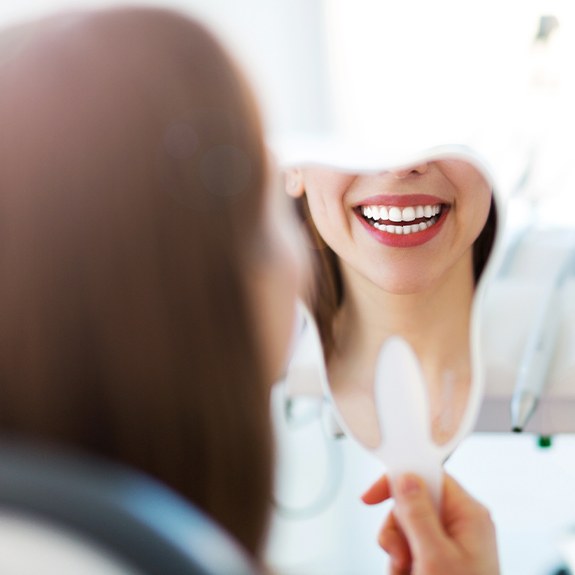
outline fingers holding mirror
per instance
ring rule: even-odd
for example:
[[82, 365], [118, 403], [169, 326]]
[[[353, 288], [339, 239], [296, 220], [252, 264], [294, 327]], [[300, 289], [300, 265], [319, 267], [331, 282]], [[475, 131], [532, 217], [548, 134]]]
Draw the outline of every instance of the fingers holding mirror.
[[439, 445], [448, 445], [457, 437], [463, 424], [477, 409], [470, 333], [472, 312], [477, 285], [492, 252], [497, 218], [492, 182], [482, 164], [471, 155], [444, 154], [423, 156], [411, 163], [394, 168], [360, 173], [313, 165], [292, 168], [286, 172], [286, 190], [295, 200], [309, 239], [315, 261], [315, 285], [308, 303], [318, 327], [323, 353], [328, 390], [344, 428], [372, 450], [383, 442], [374, 402], [374, 381], [377, 359], [382, 345], [390, 336], [399, 335], [409, 343], [417, 355], [426, 385], [433, 441]]

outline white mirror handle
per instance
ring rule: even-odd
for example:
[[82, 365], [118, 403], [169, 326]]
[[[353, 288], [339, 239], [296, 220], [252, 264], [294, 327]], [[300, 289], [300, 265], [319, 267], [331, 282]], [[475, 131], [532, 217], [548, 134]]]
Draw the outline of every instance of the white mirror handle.
[[386, 340], [381, 349], [376, 367], [375, 382], [375, 401], [382, 441], [376, 453], [386, 465], [391, 480], [407, 472], [416, 474], [425, 480], [438, 508], [440, 503], [442, 482], [442, 452], [435, 444], [432, 439], [430, 409], [427, 387], [418, 358], [408, 343], [401, 337], [395, 336]]

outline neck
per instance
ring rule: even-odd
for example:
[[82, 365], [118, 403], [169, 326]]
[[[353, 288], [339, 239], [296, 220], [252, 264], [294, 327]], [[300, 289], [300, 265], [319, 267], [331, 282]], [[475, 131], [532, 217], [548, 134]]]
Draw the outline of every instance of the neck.
[[[471, 257], [470, 253], [454, 266], [446, 276], [424, 291], [410, 294], [393, 294], [385, 291], [342, 263], [342, 273], [344, 285], [344, 300], [334, 323], [335, 346], [333, 364], [338, 365], [337, 371], [347, 364], [358, 375], [357, 365], [364, 365], [372, 373], [379, 349], [386, 338], [392, 335], [399, 335], [408, 341], [420, 359], [424, 372], [430, 381], [440, 381], [447, 371], [469, 376], [469, 338], [470, 314], [474, 291]], [[368, 377], [366, 383], [371, 384], [372, 377]]]

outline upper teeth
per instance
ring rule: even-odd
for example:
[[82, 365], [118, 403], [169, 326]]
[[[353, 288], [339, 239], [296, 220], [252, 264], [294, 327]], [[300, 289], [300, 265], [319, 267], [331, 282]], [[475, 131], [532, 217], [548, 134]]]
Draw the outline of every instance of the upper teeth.
[[383, 220], [395, 222], [411, 222], [418, 218], [430, 218], [438, 214], [441, 210], [441, 203], [435, 205], [413, 206], [403, 207], [370, 205], [361, 207], [362, 214], [366, 217], [375, 220]]

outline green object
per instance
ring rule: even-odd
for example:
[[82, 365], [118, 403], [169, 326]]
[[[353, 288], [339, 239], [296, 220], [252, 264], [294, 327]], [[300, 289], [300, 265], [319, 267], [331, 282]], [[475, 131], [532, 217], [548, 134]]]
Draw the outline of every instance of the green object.
[[552, 437], [543, 435], [538, 437], [538, 446], [541, 448], [548, 448], [552, 446]]

